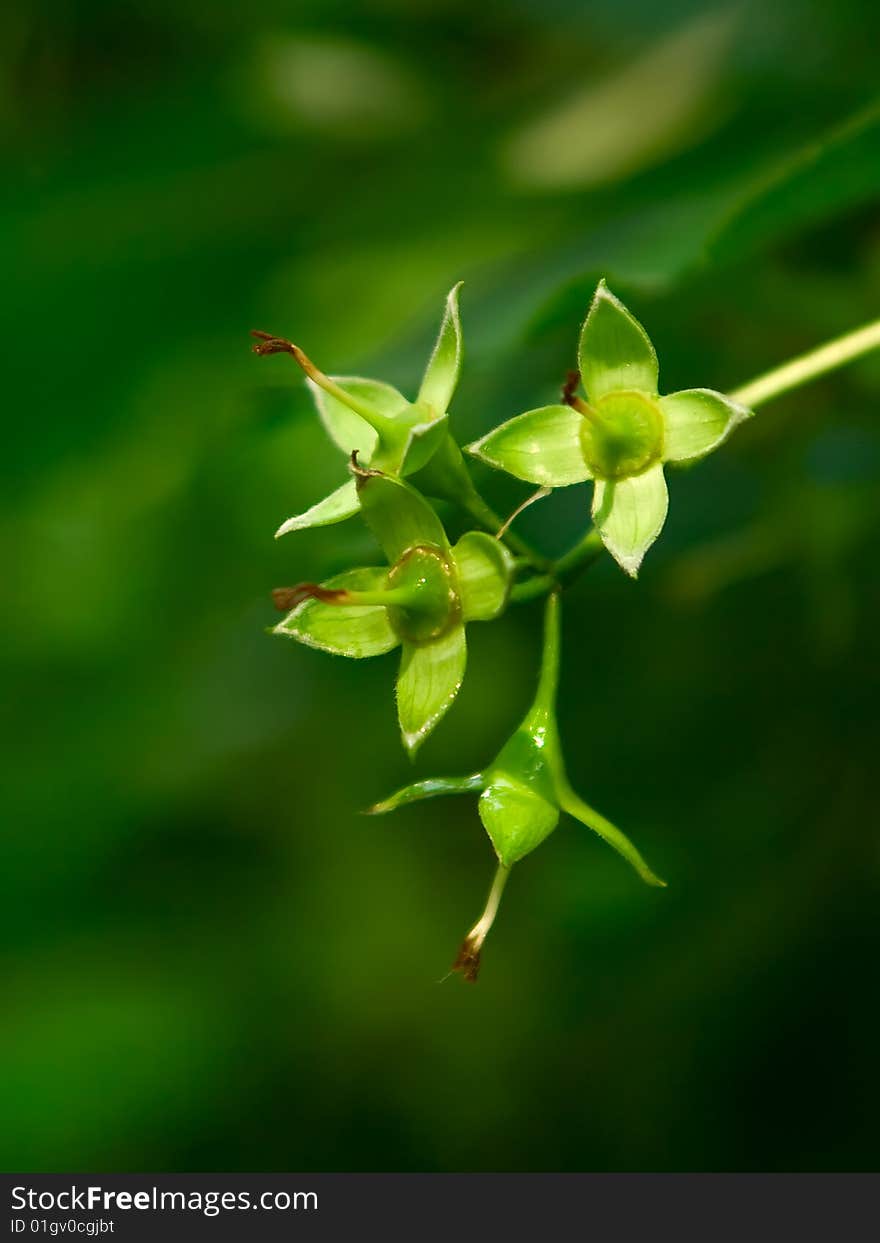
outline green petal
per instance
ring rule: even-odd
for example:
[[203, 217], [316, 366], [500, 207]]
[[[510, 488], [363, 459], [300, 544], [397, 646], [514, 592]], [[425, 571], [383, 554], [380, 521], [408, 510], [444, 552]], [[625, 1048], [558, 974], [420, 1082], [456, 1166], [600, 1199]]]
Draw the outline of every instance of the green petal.
[[390, 475], [366, 472], [356, 477], [358, 497], [365, 518], [392, 566], [407, 551], [414, 546], [428, 544], [447, 550], [449, 545], [442, 523], [430, 505], [413, 487]]
[[276, 531], [275, 539], [289, 532], [315, 527], [331, 525], [342, 521], [356, 513], [360, 507], [355, 482], [352, 478], [338, 489], [303, 513], [290, 518]]
[[626, 835], [593, 808], [584, 802], [568, 785], [561, 792], [561, 806], [564, 811], [592, 830], [624, 858], [647, 884], [658, 887], [666, 887], [666, 883], [651, 870], [638, 850]]
[[615, 481], [596, 481], [592, 509], [593, 518], [607, 549], [624, 570], [633, 577], [636, 576], [645, 553], [662, 530], [668, 507], [668, 496], [662, 465], [658, 463], [643, 474]]
[[547, 487], [565, 486], [582, 482], [590, 478], [590, 472], [585, 463], [580, 436], [584, 417], [567, 405], [552, 405], [527, 412], [508, 421], [468, 447], [468, 451], [492, 466], [505, 471], [524, 481]]
[[640, 391], [653, 395], [657, 393], [659, 368], [656, 354], [646, 331], [608, 288], [602, 280], [599, 284], [581, 332], [578, 358], [582, 380], [589, 400], [594, 403], [607, 393], [623, 390]]
[[452, 399], [459, 377], [463, 354], [463, 343], [458, 302], [458, 297], [462, 282], [458, 282], [450, 292], [447, 298], [444, 314], [436, 344], [426, 369], [417, 400], [429, 406], [438, 414], [446, 412]]
[[703, 457], [721, 444], [738, 424], [751, 416], [752, 412], [720, 393], [706, 389], [693, 389], [679, 392], [660, 398], [658, 403], [664, 418], [664, 458], [668, 461], [688, 461]]
[[546, 800], [525, 785], [499, 773], [481, 795], [478, 806], [480, 817], [501, 863], [509, 867], [537, 847], [555, 828], [559, 819], [559, 808]]
[[[308, 600], [298, 606], [274, 628], [273, 633], [292, 638], [306, 645], [335, 654], [356, 658], [375, 656], [392, 650], [399, 642], [389, 623], [387, 609], [382, 606], [348, 606], [332, 605], [316, 600]], [[375, 590], [384, 588], [387, 577], [387, 568], [358, 568], [332, 578], [322, 585], [330, 589]]]
[[405, 643], [397, 685], [398, 714], [404, 745], [412, 755], [447, 711], [456, 697], [464, 676], [466, 664], [466, 645], [464, 625], [455, 625], [444, 635], [427, 643], [416, 645]]
[[459, 593], [464, 621], [493, 619], [502, 612], [507, 602], [514, 560], [502, 543], [486, 533], [473, 531], [465, 534], [453, 548], [452, 554], [458, 574]]
[[[416, 424], [410, 428], [401, 451], [396, 455], [399, 462], [399, 474], [411, 475], [429, 463], [448, 434], [448, 416], [444, 414], [439, 417], [432, 417]], [[373, 465], [380, 465], [378, 452], [373, 459]], [[395, 457], [393, 453], [389, 455], [391, 461]], [[412, 407], [413, 411], [417, 411], [419, 407]]]
[[[356, 449], [363, 463], [369, 462], [377, 444], [377, 433], [365, 420], [312, 381], [308, 380], [321, 420], [332, 440], [349, 456]], [[410, 403], [392, 386], [379, 381], [357, 377], [331, 377], [339, 387], [391, 418], [400, 417], [410, 409]]]
[[463, 778], [431, 778], [409, 784], [385, 799], [369, 808], [366, 814], [384, 814], [408, 804], [440, 796], [469, 793], [481, 790], [483, 783], [482, 774], [474, 774]]

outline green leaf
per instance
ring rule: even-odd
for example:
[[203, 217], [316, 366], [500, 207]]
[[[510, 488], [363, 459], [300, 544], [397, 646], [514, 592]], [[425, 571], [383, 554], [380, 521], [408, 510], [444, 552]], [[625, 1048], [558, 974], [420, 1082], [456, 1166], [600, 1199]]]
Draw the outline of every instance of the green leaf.
[[875, 201], [877, 193], [877, 169], [880, 164], [880, 104], [876, 100], [817, 138], [814, 134], [797, 150], [752, 176], [705, 245], [705, 257], [717, 264], [728, 264], [760, 251], [779, 240], [789, 241], [821, 221], [828, 221], [864, 202]]
[[466, 777], [456, 778], [430, 778], [409, 784], [368, 809], [366, 814], [374, 815], [385, 814], [408, 804], [440, 796], [471, 793], [481, 789], [483, 784], [482, 774], [474, 774]]
[[448, 551], [449, 545], [442, 523], [428, 502], [411, 486], [390, 475], [366, 472], [356, 477], [357, 490], [364, 517], [392, 566], [406, 551], [415, 546], [429, 544]]
[[591, 477], [585, 462], [580, 437], [584, 417], [567, 405], [553, 405], [526, 412], [501, 425], [476, 442], [467, 447], [467, 451], [495, 468], [503, 470], [521, 480], [547, 487], [558, 487], [583, 482]]
[[275, 539], [289, 532], [315, 527], [331, 525], [342, 521], [356, 513], [360, 507], [355, 482], [352, 478], [338, 489], [303, 513], [293, 516], [283, 523], [276, 532]]
[[660, 398], [658, 403], [664, 418], [664, 459], [668, 461], [688, 461], [703, 457], [721, 444], [738, 424], [750, 417], [752, 412], [720, 393], [705, 389], [693, 389], [679, 392]]
[[463, 342], [458, 303], [459, 291], [463, 282], [458, 282], [448, 295], [439, 334], [432, 354], [426, 369], [417, 400], [431, 407], [438, 415], [447, 412], [456, 388], [461, 368], [463, 353]]
[[[298, 606], [273, 629], [273, 633], [294, 639], [306, 645], [334, 654], [355, 658], [362, 658], [380, 655], [393, 649], [400, 643], [389, 622], [387, 609], [383, 606], [371, 605], [350, 606], [329, 604], [318, 600], [308, 600]], [[385, 588], [387, 569], [366, 567], [348, 571], [333, 578], [321, 585], [329, 589], [378, 590]]]
[[615, 481], [596, 481], [592, 509], [594, 521], [608, 550], [622, 568], [632, 577], [636, 577], [645, 553], [658, 536], [665, 521], [668, 505], [668, 496], [662, 465], [658, 464], [639, 475]]
[[464, 621], [493, 619], [502, 612], [507, 602], [513, 566], [512, 556], [500, 541], [484, 532], [470, 531], [463, 536], [453, 548], [452, 554], [458, 574], [459, 593]]
[[397, 685], [398, 714], [403, 741], [410, 754], [414, 753], [450, 707], [456, 696], [463, 680], [466, 664], [466, 645], [464, 625], [453, 625], [443, 636], [420, 645], [405, 643]]
[[555, 828], [559, 819], [559, 808], [523, 784], [502, 773], [497, 773], [481, 796], [478, 805], [479, 815], [501, 863], [509, 867], [536, 848]]
[[638, 391], [653, 395], [657, 393], [659, 369], [656, 353], [646, 331], [601, 280], [597, 288], [581, 332], [578, 356], [582, 380], [589, 400], [594, 403], [607, 393], [624, 390]]
[[[323, 424], [331, 438], [348, 457], [355, 449], [364, 465], [370, 461], [377, 444], [377, 433], [365, 420], [309, 379], [308, 384]], [[410, 412], [411, 404], [392, 386], [379, 381], [357, 377], [331, 377], [334, 383], [357, 399], [367, 403], [389, 418], [398, 418]]]

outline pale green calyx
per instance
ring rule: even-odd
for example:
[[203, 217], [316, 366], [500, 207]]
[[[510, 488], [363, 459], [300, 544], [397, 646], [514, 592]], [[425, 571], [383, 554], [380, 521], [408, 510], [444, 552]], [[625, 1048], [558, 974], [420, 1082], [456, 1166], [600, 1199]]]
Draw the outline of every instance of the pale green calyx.
[[387, 567], [354, 569], [323, 584], [303, 584], [276, 593], [276, 603], [288, 613], [273, 632], [334, 654], [358, 658], [380, 655], [400, 645], [402, 656], [397, 685], [398, 716], [404, 744], [412, 755], [453, 703], [466, 669], [466, 623], [497, 617], [507, 603], [513, 567], [511, 556], [499, 542], [480, 532], [468, 532], [452, 547], [435, 512], [414, 488], [398, 478], [354, 464], [355, 485], [362, 513], [388, 560]]
[[[602, 282], [598, 286], [580, 334], [577, 369], [564, 389], [562, 404], [529, 411], [506, 422], [469, 447], [470, 453], [522, 480], [549, 488], [594, 480], [592, 516], [606, 546], [625, 571], [635, 577], [645, 553], [664, 526], [668, 503], [663, 464], [695, 461], [718, 447], [751, 412], [730, 398], [709, 389], [694, 389], [658, 396], [659, 364], [647, 332]], [[582, 380], [585, 398], [575, 391]]]

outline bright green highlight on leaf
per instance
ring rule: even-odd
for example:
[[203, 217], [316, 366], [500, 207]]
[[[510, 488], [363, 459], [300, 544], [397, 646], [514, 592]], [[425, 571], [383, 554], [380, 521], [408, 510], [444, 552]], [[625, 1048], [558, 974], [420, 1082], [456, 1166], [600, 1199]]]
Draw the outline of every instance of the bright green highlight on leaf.
[[663, 529], [668, 504], [663, 463], [697, 460], [718, 447], [751, 412], [726, 396], [708, 389], [692, 389], [658, 398], [659, 369], [655, 350], [645, 330], [602, 281], [597, 289], [579, 337], [578, 360], [585, 396], [578, 396], [568, 384], [564, 394], [565, 404], [533, 410], [509, 420], [469, 447], [470, 453], [524, 481], [546, 487], [560, 487], [594, 478], [592, 517], [607, 549], [628, 574], [635, 578], [645, 553]]

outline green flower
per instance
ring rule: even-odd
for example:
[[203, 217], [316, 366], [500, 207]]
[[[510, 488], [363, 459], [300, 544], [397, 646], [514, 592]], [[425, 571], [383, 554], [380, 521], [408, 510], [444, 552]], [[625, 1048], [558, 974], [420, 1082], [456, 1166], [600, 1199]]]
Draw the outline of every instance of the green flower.
[[364, 470], [353, 463], [359, 507], [387, 557], [388, 566], [352, 569], [320, 585], [308, 583], [275, 592], [277, 605], [291, 610], [273, 632], [334, 654], [357, 658], [379, 655], [401, 646], [402, 656], [397, 683], [398, 713], [403, 742], [412, 755], [452, 704], [463, 680], [466, 663], [465, 623], [491, 619], [501, 614], [507, 602], [513, 561], [501, 542], [482, 532], [470, 531], [451, 547], [440, 519], [420, 494], [406, 482], [373, 469]]
[[498, 869], [485, 912], [465, 939], [453, 968], [472, 981], [477, 977], [482, 945], [495, 917], [501, 892], [511, 867], [536, 848], [555, 829], [563, 811], [594, 831], [633, 866], [643, 880], [652, 885], [664, 886], [626, 835], [578, 796], [571, 787], [565, 771], [556, 719], [555, 701], [559, 675], [560, 643], [559, 597], [554, 593], [547, 600], [542, 671], [536, 698], [519, 727], [484, 771], [462, 778], [432, 778], [410, 784], [370, 809], [371, 814], [382, 814], [416, 801], [447, 794], [479, 793], [478, 812], [498, 857]]
[[[297, 346], [283, 338], [255, 331], [258, 342], [253, 348], [259, 354], [289, 353], [304, 371], [322, 421], [331, 439], [349, 456], [357, 451], [360, 461], [392, 475], [410, 475], [425, 468], [438, 453], [446, 474], [455, 473], [454, 492], [471, 485], [465, 478], [460, 452], [449, 437], [447, 411], [456, 387], [462, 363], [463, 345], [458, 303], [460, 282], [449, 293], [436, 345], [429, 359], [416, 401], [412, 403], [390, 384], [360, 377], [328, 377]], [[356, 486], [353, 478], [303, 513], [291, 517], [276, 531], [276, 538], [288, 532], [338, 523], [358, 512], [359, 504]]]
[[[564, 404], [546, 406], [515, 417], [469, 447], [468, 452], [522, 480], [546, 487], [558, 487], [594, 480], [592, 516], [607, 549], [625, 571], [635, 578], [645, 553], [662, 530], [669, 504], [663, 465], [696, 461], [718, 447], [751, 412], [719, 392], [701, 388], [658, 396], [658, 359], [645, 330], [601, 281], [581, 331], [578, 356], [579, 373], [573, 373], [564, 392]], [[582, 380], [587, 400], [575, 394], [578, 379]]]

